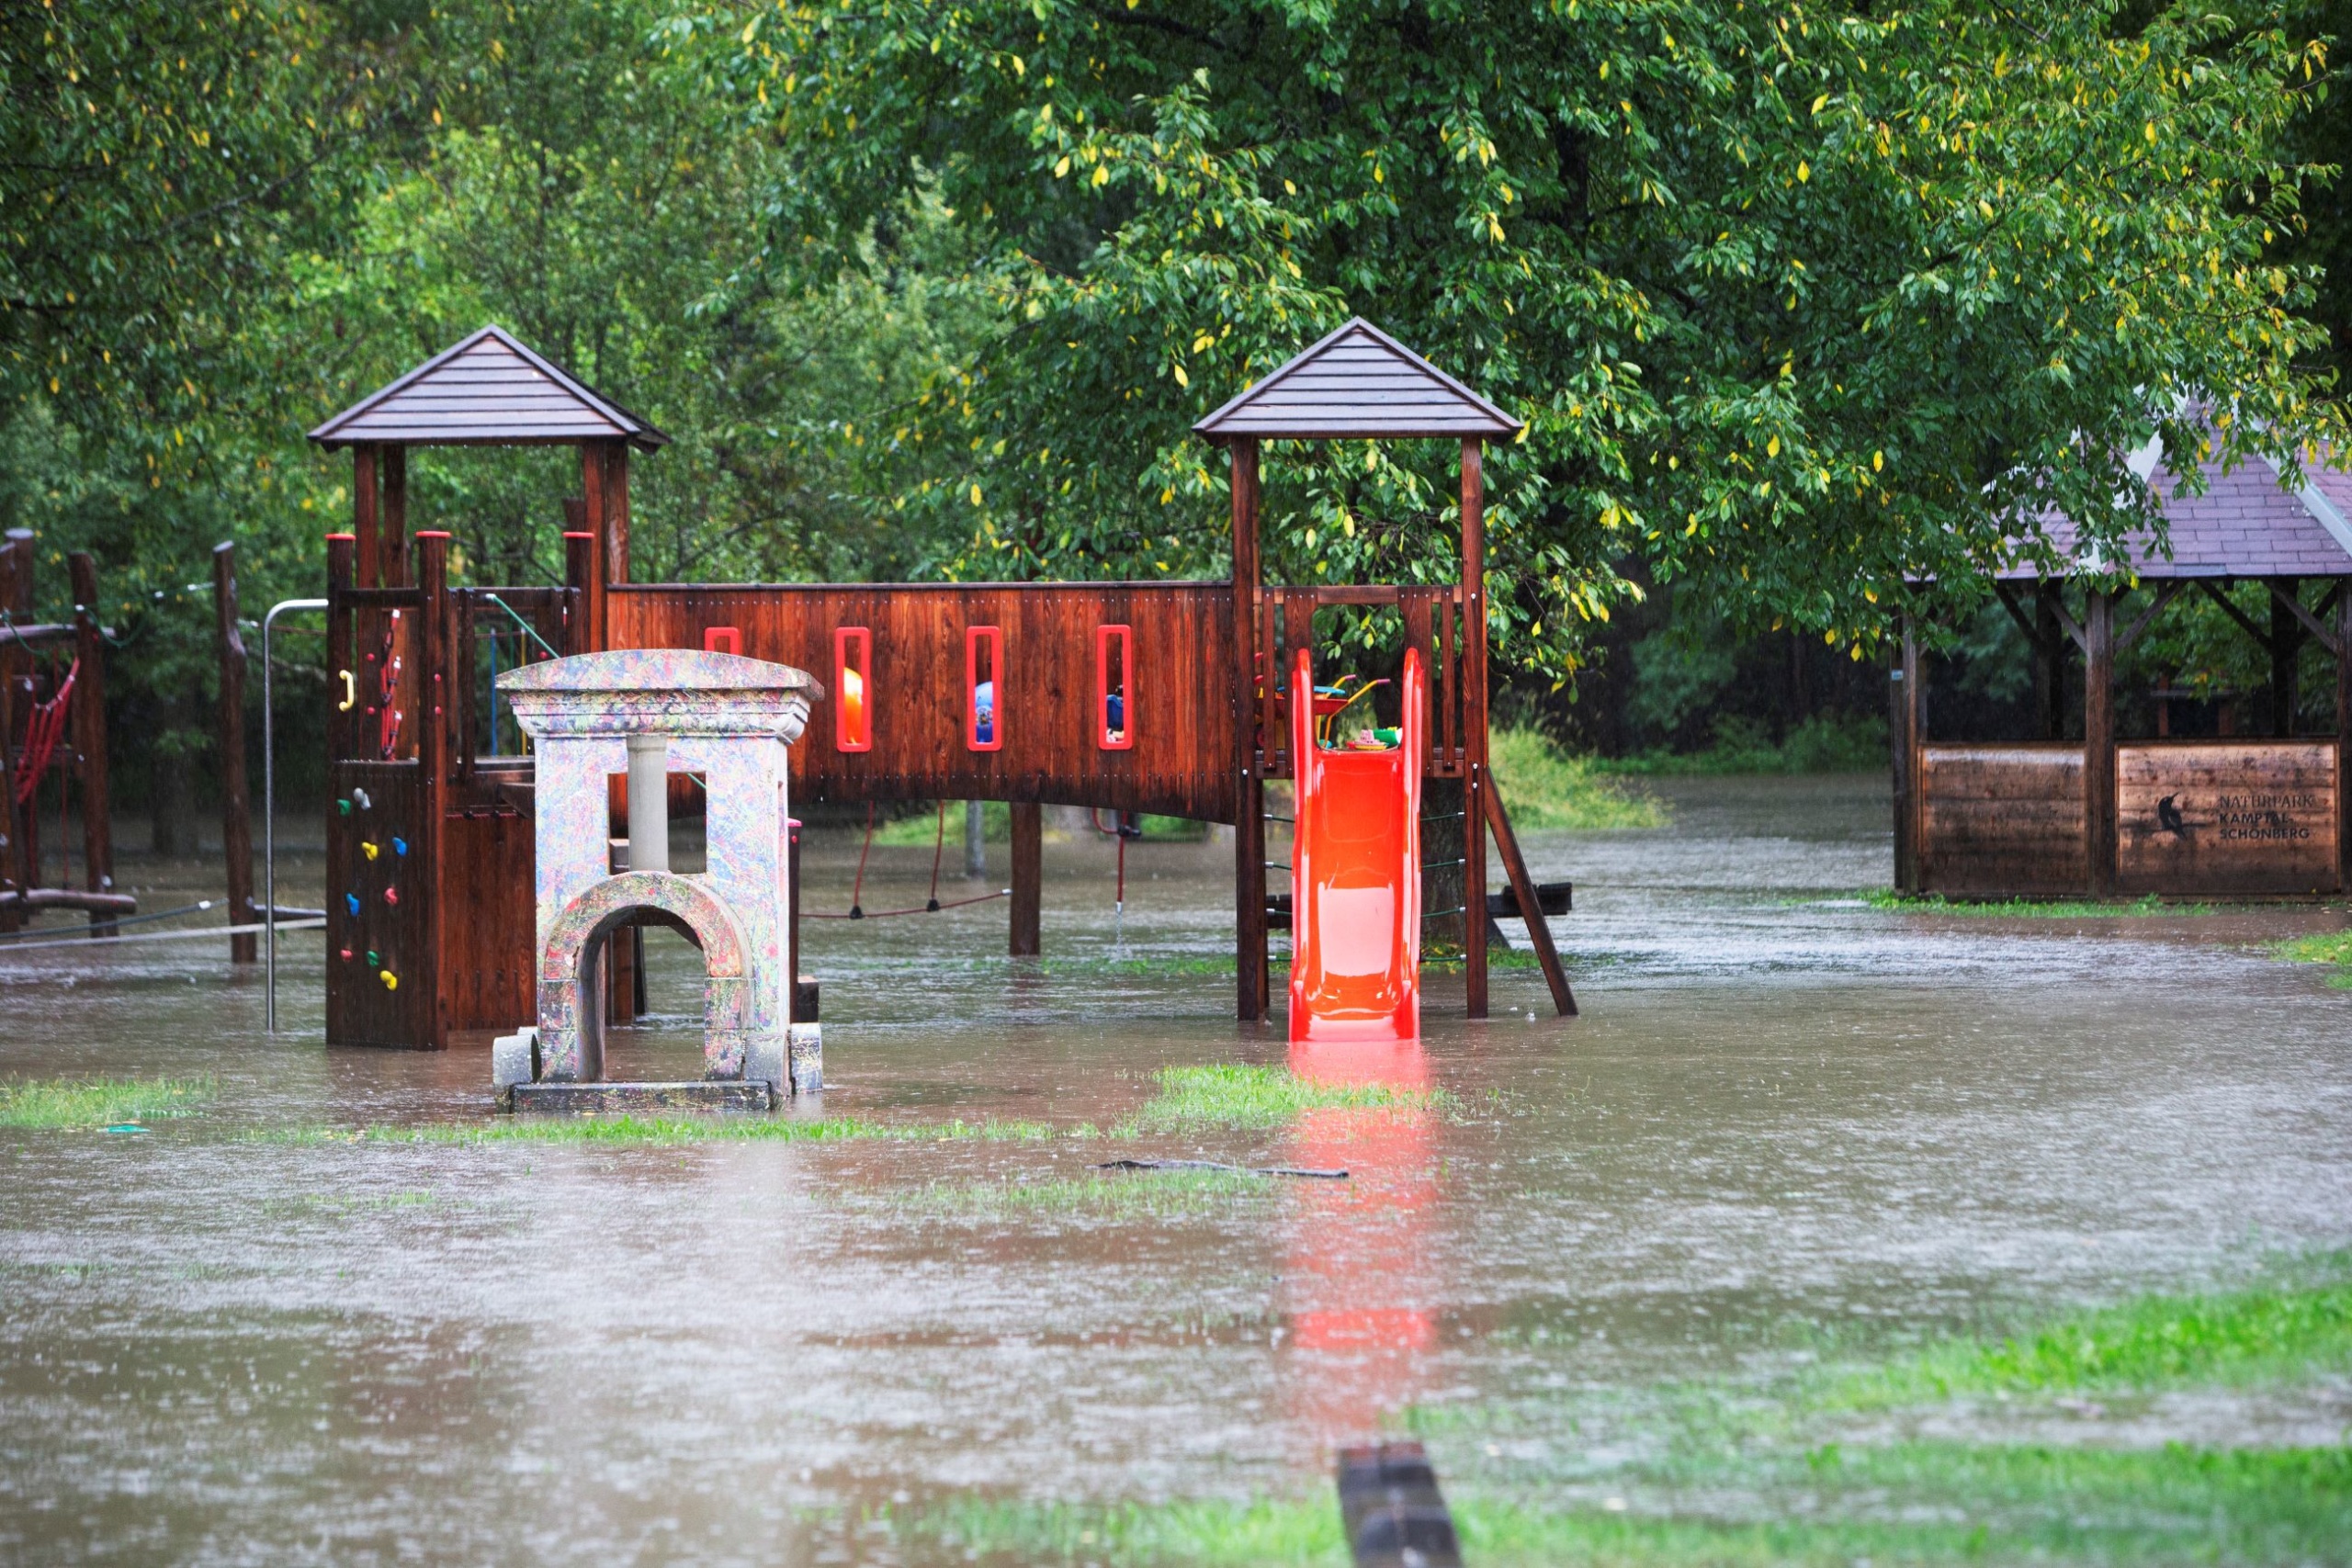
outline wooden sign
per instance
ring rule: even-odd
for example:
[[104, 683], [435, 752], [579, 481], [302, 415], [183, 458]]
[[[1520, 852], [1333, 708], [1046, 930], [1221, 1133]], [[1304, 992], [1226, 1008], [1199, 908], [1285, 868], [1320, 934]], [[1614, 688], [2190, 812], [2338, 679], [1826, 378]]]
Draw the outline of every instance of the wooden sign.
[[2117, 876], [2119, 891], [2172, 894], [2302, 894], [2338, 891], [2335, 745], [2331, 739], [2127, 744], [2117, 748], [2118, 816]]
[[1921, 830], [1920, 872], [1923, 891], [1980, 897], [2077, 894], [2086, 883], [2082, 749], [2063, 744], [1973, 745], [1934, 743], [1920, 749]]

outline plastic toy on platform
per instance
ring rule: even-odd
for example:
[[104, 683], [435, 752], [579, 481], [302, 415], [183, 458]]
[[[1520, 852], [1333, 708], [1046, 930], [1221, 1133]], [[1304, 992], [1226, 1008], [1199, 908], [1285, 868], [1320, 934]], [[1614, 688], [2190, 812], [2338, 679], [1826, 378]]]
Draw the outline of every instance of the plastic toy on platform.
[[[537, 751], [537, 1024], [501, 1038], [493, 1047], [493, 1084], [507, 1109], [570, 1113], [650, 1108], [773, 1109], [780, 1098], [822, 1089], [821, 1044], [813, 1024], [795, 1027], [786, 957], [789, 860], [786, 748], [800, 737], [818, 683], [798, 669], [725, 653], [657, 649], [596, 653], [553, 660], [500, 674], [497, 684]], [[604, 1080], [604, 992], [609, 936], [646, 911], [684, 926], [706, 962], [705, 1077], [697, 1083], [617, 1083]], [[708, 797], [707, 871], [695, 876], [669, 870], [666, 779], [673, 772], [702, 777]], [[609, 775], [625, 773], [628, 780], [628, 869], [612, 872], [606, 822]]]

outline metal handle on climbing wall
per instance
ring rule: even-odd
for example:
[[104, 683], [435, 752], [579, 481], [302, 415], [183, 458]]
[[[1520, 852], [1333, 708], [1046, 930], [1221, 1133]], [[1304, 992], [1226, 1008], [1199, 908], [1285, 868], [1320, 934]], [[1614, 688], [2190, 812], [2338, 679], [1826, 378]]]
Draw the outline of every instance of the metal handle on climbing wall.
[[343, 701], [337, 705], [337, 712], [347, 712], [356, 705], [356, 682], [354, 673], [351, 670], [340, 670], [337, 673], [344, 684], [345, 694]]

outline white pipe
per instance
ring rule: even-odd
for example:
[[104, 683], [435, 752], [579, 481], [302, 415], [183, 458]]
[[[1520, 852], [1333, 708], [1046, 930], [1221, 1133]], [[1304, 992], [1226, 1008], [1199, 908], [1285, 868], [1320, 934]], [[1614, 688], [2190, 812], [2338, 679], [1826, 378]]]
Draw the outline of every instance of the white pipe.
[[331, 607], [325, 599], [304, 599], [281, 602], [268, 611], [263, 621], [264, 664], [265, 796], [264, 822], [266, 889], [265, 893], [264, 943], [266, 953], [266, 1033], [275, 1033], [277, 1030], [275, 990], [277, 915], [274, 844], [274, 761], [271, 641], [275, 620], [281, 613], [321, 611]]
[[666, 803], [666, 737], [659, 734], [632, 734], [627, 737], [628, 786], [628, 867], [631, 871], [668, 871], [670, 867]]

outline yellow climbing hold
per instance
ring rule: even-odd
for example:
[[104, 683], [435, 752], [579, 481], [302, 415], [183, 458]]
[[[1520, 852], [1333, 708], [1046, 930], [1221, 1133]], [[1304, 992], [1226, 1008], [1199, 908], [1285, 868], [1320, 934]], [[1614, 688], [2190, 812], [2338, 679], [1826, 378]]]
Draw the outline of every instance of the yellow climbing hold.
[[379, 845], [372, 841], [363, 841], [361, 847], [367, 859], [371, 862], [377, 859], [380, 852]]
[[397, 990], [399, 982], [396, 975], [388, 969], [379, 972], [379, 977], [388, 990]]

